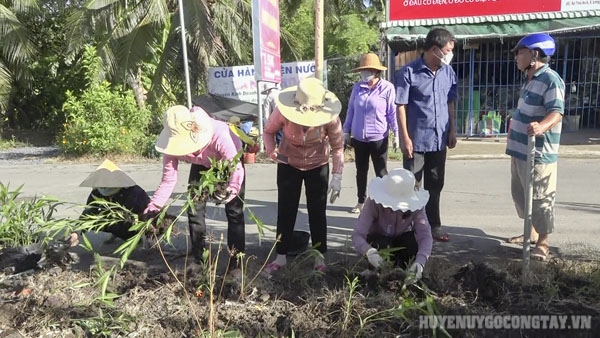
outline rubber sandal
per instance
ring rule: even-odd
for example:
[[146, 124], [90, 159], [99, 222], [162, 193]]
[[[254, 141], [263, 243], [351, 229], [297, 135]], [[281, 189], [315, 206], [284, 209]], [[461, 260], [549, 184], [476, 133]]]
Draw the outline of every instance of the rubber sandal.
[[271, 262], [273, 263], [270, 263], [262, 270], [270, 274], [279, 270], [283, 267], [282, 266], [275, 262]]
[[432, 234], [432, 238], [437, 241], [444, 242], [448, 242], [450, 239], [449, 235], [441, 230], [441, 227], [436, 227], [431, 229]]
[[360, 214], [364, 206], [364, 203], [357, 203], [355, 207], [350, 210], [350, 213], [355, 214]]
[[317, 272], [325, 273], [327, 269], [327, 266], [323, 264], [319, 264], [314, 267], [314, 271]]
[[[507, 243], [516, 244], [518, 244], [523, 245], [524, 235], [519, 235], [517, 236], [511, 237], [506, 240]], [[530, 244], [535, 244], [537, 243], [537, 239], [530, 239]]]
[[549, 253], [549, 249], [547, 248], [543, 249], [542, 247], [536, 247], [531, 250], [530, 255], [531, 259], [544, 262], [547, 258]]

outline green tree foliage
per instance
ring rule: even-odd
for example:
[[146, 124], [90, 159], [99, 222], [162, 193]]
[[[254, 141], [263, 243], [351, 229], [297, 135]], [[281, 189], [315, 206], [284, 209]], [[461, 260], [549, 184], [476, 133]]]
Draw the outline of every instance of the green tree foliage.
[[38, 10], [38, 3], [34, 0], [18, 0], [10, 1], [0, 0], [0, 130], [3, 123], [7, 122], [9, 117], [6, 111], [9, 109], [9, 103], [14, 84], [20, 81], [28, 81], [31, 79], [29, 69], [29, 62], [36, 52], [35, 46], [32, 42], [32, 38], [31, 33], [28, 29], [21, 21], [19, 16], [30, 12], [34, 12]]
[[352, 56], [374, 50], [378, 43], [378, 31], [368, 24], [364, 17], [358, 14], [348, 14], [340, 17], [338, 24], [327, 30], [325, 35], [326, 47], [326, 55], [330, 58]]
[[73, 71], [73, 65], [77, 64], [78, 58], [65, 58], [66, 42], [66, 19], [70, 11], [77, 6], [78, 1], [65, 2], [60, 0], [38, 0], [36, 9], [27, 11], [19, 12], [17, 16], [22, 26], [22, 30], [26, 32], [30, 43], [36, 52], [31, 54], [27, 57], [26, 76], [15, 77], [11, 83], [10, 97], [7, 102], [6, 117], [10, 128], [45, 129], [51, 131], [57, 131], [59, 126], [63, 123], [61, 109], [66, 98], [65, 91], [81, 92], [83, 83], [79, 74]]
[[88, 47], [85, 51], [85, 55], [83, 65], [88, 86], [80, 96], [69, 91], [66, 93], [67, 99], [63, 107], [65, 118], [64, 127], [58, 138], [61, 149], [68, 154], [90, 154], [95, 155], [118, 154], [133, 154], [142, 155], [147, 149], [147, 131], [150, 120], [150, 111], [146, 108], [137, 107], [132, 91], [112, 87], [108, 82], [98, 80], [98, 73], [100, 69], [100, 62], [93, 47]]

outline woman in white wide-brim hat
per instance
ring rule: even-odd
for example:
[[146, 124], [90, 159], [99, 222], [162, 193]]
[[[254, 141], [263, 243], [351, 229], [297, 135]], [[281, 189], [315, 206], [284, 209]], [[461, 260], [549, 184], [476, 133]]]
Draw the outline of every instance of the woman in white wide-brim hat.
[[[201, 177], [201, 173], [208, 170], [212, 165], [211, 160], [231, 160], [242, 150], [242, 143], [225, 122], [214, 120], [203, 110], [199, 107], [188, 108], [181, 105], [170, 107], [164, 114], [164, 127], [156, 142], [155, 149], [163, 154], [163, 169], [162, 180], [151, 200], [145, 213], [156, 213], [166, 205], [177, 183], [178, 166], [180, 161], [190, 162], [191, 166], [188, 181], [190, 186], [197, 185]], [[231, 174], [226, 193], [214, 194], [210, 198], [218, 203], [225, 204], [225, 211], [228, 223], [227, 241], [230, 252], [243, 252], [245, 248], [245, 223], [244, 216], [245, 170], [241, 160]], [[205, 213], [207, 201], [195, 198], [193, 192], [191, 197], [195, 200], [194, 206], [188, 209], [188, 219], [192, 249], [191, 253], [196, 263], [201, 261], [205, 243], [206, 227]]]
[[[331, 191], [330, 203], [333, 203], [340, 193], [343, 164], [343, 136], [340, 118], [341, 104], [336, 95], [326, 89], [321, 81], [313, 77], [304, 79], [296, 86], [283, 89], [277, 97], [276, 107], [266, 124], [264, 131], [264, 141], [266, 152], [277, 164], [278, 207], [277, 234], [279, 241], [276, 246], [277, 258], [264, 269], [270, 274], [286, 264], [286, 256], [291, 250], [295, 222], [303, 183], [305, 187], [311, 240], [314, 248], [322, 254], [327, 252], [327, 221], [326, 216], [327, 194]], [[319, 255], [315, 260], [314, 270], [324, 272], [326, 268], [323, 256]], [[275, 136], [280, 129], [284, 132], [279, 148], [275, 147]], [[331, 182], [328, 186], [330, 148], [333, 160], [332, 177]]]
[[415, 177], [410, 171], [400, 168], [392, 170], [386, 175], [381, 178], [376, 177], [371, 180], [368, 189], [368, 197], [365, 201], [364, 207], [358, 218], [353, 234], [353, 244], [358, 254], [367, 256], [369, 263], [377, 269], [381, 266], [383, 259], [377, 251], [389, 248], [401, 248], [392, 253], [394, 264], [405, 268], [409, 262], [413, 262], [408, 270], [414, 273], [417, 279], [421, 278], [424, 265], [431, 253], [433, 241], [430, 226], [424, 208], [429, 198], [429, 192], [422, 190], [415, 190]]

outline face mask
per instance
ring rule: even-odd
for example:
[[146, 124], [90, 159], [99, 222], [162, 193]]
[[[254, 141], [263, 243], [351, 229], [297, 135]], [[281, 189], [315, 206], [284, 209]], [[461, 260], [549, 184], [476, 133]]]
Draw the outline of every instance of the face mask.
[[[436, 55], [441, 61], [441, 63], [445, 65], [449, 65], [453, 58], [453, 54], [451, 50], [450, 52], [449, 52], [441, 57], [440, 57]], [[440, 51], [443, 55], [443, 53], [440, 48]]]
[[375, 78], [375, 76], [371, 71], [367, 70], [364, 70], [360, 72], [360, 74], [361, 80], [365, 82], [369, 82]]
[[110, 196], [115, 194], [120, 191], [121, 188], [115, 187], [117, 188], [97, 188], [98, 192], [103, 196]]

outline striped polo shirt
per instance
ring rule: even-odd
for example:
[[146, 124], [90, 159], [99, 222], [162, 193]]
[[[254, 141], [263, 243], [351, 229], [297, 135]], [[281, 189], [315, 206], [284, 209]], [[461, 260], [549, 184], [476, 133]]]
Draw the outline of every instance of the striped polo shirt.
[[[511, 118], [507, 144], [506, 154], [521, 160], [527, 160], [527, 146], [528, 142], [527, 129], [529, 123], [542, 121], [548, 113], [557, 112], [563, 115], [564, 111], [565, 84], [558, 74], [546, 64], [537, 71], [529, 82], [525, 83], [521, 89], [517, 108]], [[536, 137], [535, 145], [536, 149], [535, 163], [552, 163], [557, 162], [562, 123], [557, 123], [554, 127], [545, 132], [543, 136]]]

